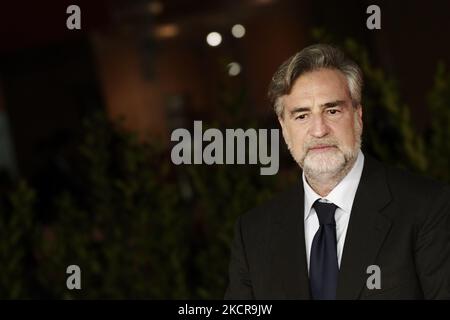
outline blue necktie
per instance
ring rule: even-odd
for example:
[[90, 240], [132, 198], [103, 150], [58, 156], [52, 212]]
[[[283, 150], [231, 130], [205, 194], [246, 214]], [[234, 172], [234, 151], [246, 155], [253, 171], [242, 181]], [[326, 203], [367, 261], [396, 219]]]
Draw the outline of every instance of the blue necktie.
[[334, 216], [337, 206], [331, 203], [320, 202], [317, 200], [313, 205], [318, 217], [320, 225], [319, 229], [313, 239], [310, 258], [310, 287], [313, 300], [331, 300], [336, 299], [337, 282], [339, 269], [338, 270], [336, 229], [336, 225]]

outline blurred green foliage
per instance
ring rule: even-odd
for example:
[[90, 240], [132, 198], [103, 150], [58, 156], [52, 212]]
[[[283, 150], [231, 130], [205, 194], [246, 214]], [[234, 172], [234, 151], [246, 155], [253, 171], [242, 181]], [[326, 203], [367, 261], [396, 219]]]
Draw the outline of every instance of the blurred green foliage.
[[[187, 275], [184, 271], [188, 252], [188, 215], [182, 209], [178, 190], [175, 185], [170, 183], [169, 159], [163, 159], [164, 155], [153, 148], [139, 143], [134, 136], [111, 124], [102, 113], [97, 113], [85, 121], [85, 135], [80, 147], [81, 160], [80, 173], [86, 191], [78, 199], [67, 192], [63, 192], [55, 198], [54, 210], [57, 218], [49, 225], [43, 226], [44, 232], [37, 241], [39, 258], [37, 272], [41, 286], [46, 288], [51, 297], [78, 298], [107, 298], [111, 299], [134, 298], [188, 298]], [[82, 291], [68, 291], [65, 286], [66, 267], [71, 264], [79, 265], [82, 271]]]
[[[97, 112], [85, 120], [77, 152], [79, 156], [76, 174], [84, 186], [81, 194], [63, 188], [52, 197], [48, 222], [41, 219], [36, 208], [36, 191], [23, 181], [18, 181], [9, 193], [1, 195], [0, 210], [0, 298], [111, 299], [137, 298], [142, 299], [222, 299], [226, 287], [229, 250], [235, 219], [241, 214], [268, 198], [276, 191], [299, 177], [297, 168], [284, 169], [276, 176], [259, 176], [259, 167], [239, 165], [216, 166], [198, 165], [174, 166], [170, 160], [170, 151], [157, 145], [157, 141], [151, 144], [142, 143], [116, 123], [111, 123], [103, 112]], [[425, 132], [419, 132], [412, 121], [409, 109], [402, 101], [394, 80], [372, 64], [366, 49], [349, 39], [338, 43], [359, 62], [365, 74], [364, 117], [364, 150], [389, 163], [425, 173], [443, 181], [449, 182], [448, 162], [450, 147], [449, 131], [450, 77], [444, 66], [439, 63], [434, 84], [428, 99], [432, 122]], [[245, 98], [241, 89], [237, 94], [229, 93], [221, 97], [223, 121], [209, 124], [216, 127], [259, 127], [253, 116], [245, 114]], [[80, 265], [82, 273], [82, 290], [67, 290], [66, 285], [66, 267], [72, 264]], [[315, 39], [333, 42], [320, 30], [315, 30]]]
[[33, 205], [35, 200], [35, 192], [29, 187], [25, 181], [19, 181], [13, 190], [0, 203], [0, 297], [4, 299], [16, 299], [29, 296], [30, 285], [33, 275], [27, 264], [33, 245], [33, 237], [35, 218], [33, 209]]
[[450, 75], [443, 62], [439, 62], [434, 81], [434, 85], [428, 97], [428, 103], [431, 116], [431, 126], [426, 134], [427, 148], [427, 158], [429, 161], [428, 172], [435, 177], [444, 181], [450, 182], [449, 162], [450, 156]]

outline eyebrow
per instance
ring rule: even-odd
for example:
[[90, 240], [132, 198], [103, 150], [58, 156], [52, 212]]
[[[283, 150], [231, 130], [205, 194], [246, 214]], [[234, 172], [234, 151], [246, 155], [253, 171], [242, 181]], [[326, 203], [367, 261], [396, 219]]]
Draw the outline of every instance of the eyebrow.
[[[346, 103], [345, 102], [344, 100], [336, 100], [334, 101], [328, 102], [321, 105], [320, 104], [320, 108], [329, 108], [339, 106]], [[311, 108], [309, 107], [297, 107], [290, 111], [290, 115], [301, 112], [310, 111]]]

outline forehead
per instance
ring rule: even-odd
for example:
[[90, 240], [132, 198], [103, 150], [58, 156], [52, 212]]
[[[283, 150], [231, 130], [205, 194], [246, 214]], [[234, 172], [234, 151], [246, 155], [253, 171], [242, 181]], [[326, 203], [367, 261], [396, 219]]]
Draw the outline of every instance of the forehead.
[[346, 100], [350, 98], [350, 94], [348, 86], [347, 80], [343, 73], [337, 70], [329, 69], [322, 69], [303, 74], [295, 81], [290, 93], [284, 96], [284, 102], [287, 107], [298, 107], [301, 103], [308, 104], [321, 104], [329, 102], [329, 100]]

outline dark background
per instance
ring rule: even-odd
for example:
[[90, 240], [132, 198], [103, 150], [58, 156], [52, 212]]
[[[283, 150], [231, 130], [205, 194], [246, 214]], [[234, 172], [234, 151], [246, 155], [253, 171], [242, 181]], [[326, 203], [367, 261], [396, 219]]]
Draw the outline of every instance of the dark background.
[[[450, 63], [450, 3], [446, 1], [326, 1], [298, 0], [192, 1], [173, 0], [93, 1], [3, 1], [0, 8], [0, 232], [1, 236], [0, 297], [5, 298], [221, 298], [227, 281], [226, 269], [233, 224], [237, 216], [299, 178], [299, 172], [283, 146], [281, 152], [281, 171], [274, 177], [259, 176], [259, 166], [173, 166], [170, 160], [170, 133], [177, 127], [191, 128], [194, 119], [219, 128], [279, 128], [266, 96], [267, 86], [276, 68], [287, 58], [309, 44], [324, 40], [340, 46], [361, 64], [366, 75], [363, 150], [388, 163], [406, 168], [448, 183], [450, 81], [447, 67]], [[65, 269], [70, 264], [80, 265], [83, 290], [67, 291]], [[381, 7], [381, 30], [368, 30], [366, 8], [373, 3]], [[68, 30], [66, 9], [72, 3], [81, 7], [81, 30]], [[210, 31], [219, 31], [224, 39], [218, 47], [209, 47], [204, 39]], [[231, 36], [230, 29], [236, 23], [246, 26], [245, 36], [238, 39]], [[241, 72], [232, 78], [226, 66], [233, 61], [241, 64]]]

